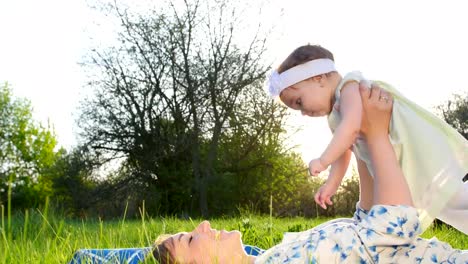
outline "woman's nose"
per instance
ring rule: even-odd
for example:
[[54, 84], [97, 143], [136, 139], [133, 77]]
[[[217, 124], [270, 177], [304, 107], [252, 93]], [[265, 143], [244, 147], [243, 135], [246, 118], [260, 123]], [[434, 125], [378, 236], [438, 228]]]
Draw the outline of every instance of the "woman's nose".
[[211, 229], [211, 225], [210, 225], [209, 221], [204, 221], [202, 222], [201, 222], [197, 228], [197, 231], [202, 232], [206, 232], [210, 230]]

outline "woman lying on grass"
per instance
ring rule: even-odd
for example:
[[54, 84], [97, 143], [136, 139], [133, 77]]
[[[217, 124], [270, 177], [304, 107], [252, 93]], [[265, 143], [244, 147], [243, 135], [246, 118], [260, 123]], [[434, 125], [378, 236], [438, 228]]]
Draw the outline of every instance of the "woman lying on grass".
[[[154, 248], [153, 255], [161, 263], [328, 263], [468, 263], [468, 251], [455, 250], [434, 238], [430, 240], [420, 238], [421, 230], [417, 212], [413, 205], [408, 187], [389, 141], [388, 132], [393, 100], [378, 100], [383, 97], [391, 97], [385, 91], [375, 87], [368, 89], [362, 85], [360, 89], [364, 113], [362, 131], [367, 140], [370, 153], [376, 169], [376, 179], [369, 178], [361, 183], [361, 195], [354, 218], [348, 219], [338, 219], [326, 222], [307, 231], [295, 233], [286, 233], [281, 243], [267, 250], [259, 256], [251, 256], [246, 254], [243, 248], [240, 232], [235, 230], [230, 232], [211, 229], [208, 221], [203, 222], [191, 232], [178, 233], [164, 240]], [[374, 204], [365, 209], [365, 204]]]

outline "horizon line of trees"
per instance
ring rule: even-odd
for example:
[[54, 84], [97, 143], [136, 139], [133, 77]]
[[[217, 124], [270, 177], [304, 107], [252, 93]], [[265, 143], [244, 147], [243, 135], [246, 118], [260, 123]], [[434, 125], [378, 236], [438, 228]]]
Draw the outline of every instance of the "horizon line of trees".
[[[130, 215], [138, 215], [142, 204], [149, 215], [177, 215], [182, 217], [231, 215], [247, 209], [262, 213], [272, 212], [278, 216], [304, 215], [308, 216], [352, 214], [358, 196], [358, 178], [353, 177], [343, 184], [334, 199], [334, 206], [326, 212], [315, 205], [313, 195], [323, 182], [321, 178], [307, 178], [306, 167], [298, 154], [288, 147], [285, 123], [288, 116], [285, 107], [268, 97], [263, 89], [264, 78], [269, 66], [267, 58], [268, 30], [260, 23], [255, 26], [242, 24], [243, 10], [228, 1], [209, 1], [189, 0], [178, 2], [174, 0], [144, 12], [136, 12], [116, 2], [100, 6], [100, 10], [119, 23], [115, 47], [97, 47], [89, 52], [82, 66], [90, 73], [88, 86], [93, 95], [80, 103], [80, 145], [68, 151], [58, 147], [53, 129], [42, 126], [33, 120], [31, 106], [27, 100], [14, 97], [8, 84], [0, 85], [0, 109], [1, 119], [0, 140], [0, 205], [5, 206], [9, 199], [16, 210], [40, 206], [49, 196], [54, 205], [70, 216], [83, 217], [94, 215], [105, 217], [120, 216], [125, 211]], [[467, 139], [468, 133], [468, 95], [455, 95], [436, 108], [437, 112]]]

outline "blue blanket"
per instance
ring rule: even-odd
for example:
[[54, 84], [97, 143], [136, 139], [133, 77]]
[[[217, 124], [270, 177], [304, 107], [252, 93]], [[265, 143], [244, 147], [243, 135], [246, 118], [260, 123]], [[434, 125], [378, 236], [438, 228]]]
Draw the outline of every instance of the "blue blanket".
[[[89, 264], [113, 264], [122, 263], [133, 264], [137, 264], [145, 259], [152, 251], [152, 247], [145, 247], [143, 248], [133, 248], [111, 249], [81, 249], [76, 251], [72, 259], [68, 264], [80, 264], [84, 263]], [[261, 254], [265, 251], [255, 246], [244, 245], [244, 249], [247, 254], [256, 256]]]

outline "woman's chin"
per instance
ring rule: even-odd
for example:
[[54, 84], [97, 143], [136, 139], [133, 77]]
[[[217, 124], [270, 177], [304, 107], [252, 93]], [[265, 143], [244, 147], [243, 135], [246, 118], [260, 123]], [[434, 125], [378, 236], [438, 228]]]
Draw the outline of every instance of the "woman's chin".
[[223, 230], [221, 231], [220, 232], [220, 239], [224, 240], [225, 239], [236, 239], [236, 238], [240, 240], [242, 235], [241, 234], [240, 232], [236, 230], [230, 231]]

